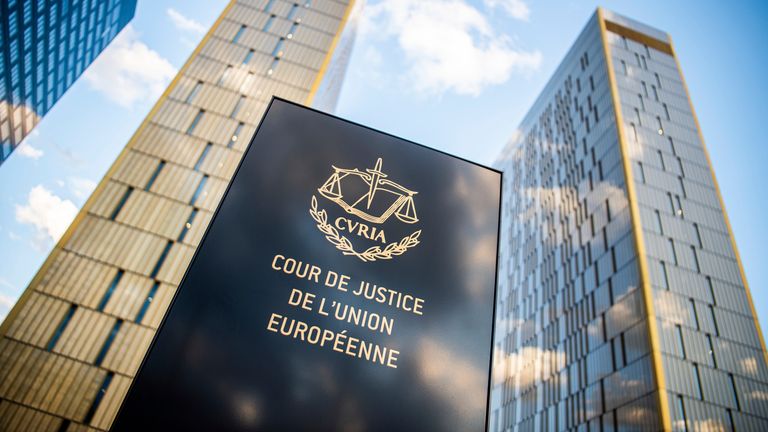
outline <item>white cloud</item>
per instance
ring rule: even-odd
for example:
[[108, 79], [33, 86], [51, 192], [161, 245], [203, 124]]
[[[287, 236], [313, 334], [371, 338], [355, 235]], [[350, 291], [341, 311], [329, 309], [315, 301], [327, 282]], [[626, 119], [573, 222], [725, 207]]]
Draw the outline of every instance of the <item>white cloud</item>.
[[[479, 411], [485, 405], [485, 393], [484, 382], [487, 377], [486, 372], [480, 369], [467, 360], [463, 358], [460, 352], [453, 351], [440, 342], [429, 337], [423, 337], [418, 345], [416, 354], [417, 370], [418, 376], [428, 390], [433, 391], [436, 396], [444, 398], [445, 402], [452, 404], [453, 412], [461, 420], [467, 419], [471, 420], [473, 414]], [[463, 397], [453, 397], [457, 394]]]
[[363, 35], [374, 37], [378, 35], [395, 38], [408, 63], [407, 77], [418, 91], [439, 94], [448, 91], [468, 95], [479, 95], [485, 87], [506, 82], [514, 72], [536, 70], [541, 62], [541, 54], [537, 51], [523, 51], [514, 47], [510, 37], [496, 32], [482, 14], [463, 0], [391, 0], [370, 6], [363, 21]]
[[67, 181], [70, 190], [76, 198], [87, 198], [95, 188], [97, 184], [95, 181], [89, 179], [78, 177], [70, 177]]
[[108, 98], [125, 107], [130, 107], [138, 101], [156, 99], [163, 91], [176, 72], [171, 63], [138, 39], [138, 35], [130, 23], [115, 39], [86, 71], [84, 75], [87, 81], [93, 89], [104, 94]]
[[29, 158], [37, 160], [44, 155], [44, 151], [37, 148], [25, 141], [15, 150], [20, 155]]
[[524, 0], [485, 0], [486, 5], [491, 8], [500, 7], [509, 15], [513, 18], [523, 21], [528, 21], [530, 14], [530, 9]]
[[171, 21], [176, 28], [182, 31], [187, 31], [200, 34], [205, 33], [206, 29], [202, 24], [192, 19], [185, 16], [176, 10], [172, 8], [168, 8], [166, 12]]
[[16, 219], [19, 223], [32, 225], [36, 228], [39, 239], [52, 240], [57, 241], [65, 231], [77, 213], [77, 208], [71, 201], [62, 199], [41, 185], [37, 185], [30, 190], [28, 197], [28, 202], [24, 205], [16, 205], [15, 214]]
[[2, 323], [10, 310], [13, 306], [16, 300], [8, 296], [0, 293], [0, 323]]
[[509, 354], [504, 350], [494, 350], [493, 373], [493, 385], [500, 385], [509, 378], [514, 378], [517, 388], [525, 388], [547, 376], [553, 372], [552, 366], [557, 371], [565, 365], [565, 353], [561, 351], [544, 349], [537, 347], [523, 347]]

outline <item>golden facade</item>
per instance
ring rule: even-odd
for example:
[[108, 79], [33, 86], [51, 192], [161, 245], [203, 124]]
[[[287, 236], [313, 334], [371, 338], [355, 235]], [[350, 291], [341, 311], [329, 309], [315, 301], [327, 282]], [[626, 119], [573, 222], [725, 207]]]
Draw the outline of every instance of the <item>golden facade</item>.
[[125, 147], [0, 328], [0, 430], [68, 431], [108, 430], [214, 212], [272, 95], [299, 102], [310, 102], [321, 83], [350, 12], [353, 1], [319, 0], [298, 2], [279, 0], [234, 0], [229, 3]]

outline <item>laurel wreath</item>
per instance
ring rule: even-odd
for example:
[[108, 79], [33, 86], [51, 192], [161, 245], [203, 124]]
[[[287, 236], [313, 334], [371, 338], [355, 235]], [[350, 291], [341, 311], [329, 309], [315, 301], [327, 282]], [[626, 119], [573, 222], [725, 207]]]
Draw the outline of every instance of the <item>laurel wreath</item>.
[[365, 262], [380, 260], [387, 260], [400, 255], [419, 244], [420, 229], [398, 241], [387, 244], [383, 249], [379, 246], [373, 246], [361, 252], [356, 251], [351, 243], [345, 236], [341, 235], [336, 228], [327, 222], [327, 214], [325, 210], [318, 210], [316, 197], [313, 194], [309, 212], [311, 216], [317, 223], [317, 228], [325, 235], [326, 239], [345, 255], [353, 255]]

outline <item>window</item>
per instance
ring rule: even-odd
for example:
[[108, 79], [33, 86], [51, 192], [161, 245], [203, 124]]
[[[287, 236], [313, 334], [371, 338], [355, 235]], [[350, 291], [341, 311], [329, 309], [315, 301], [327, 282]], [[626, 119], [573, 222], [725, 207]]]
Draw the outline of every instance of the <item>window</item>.
[[685, 418], [685, 404], [683, 404], [683, 397], [679, 395], [677, 397], [677, 416], [680, 420], [679, 424], [683, 432], [688, 432], [688, 419]]
[[222, 74], [217, 82], [217, 85], [223, 85], [226, 79], [231, 75], [232, 67], [231, 65], [228, 65]]
[[662, 105], [665, 115], [665, 116], [667, 120], [671, 120], [667, 104], [665, 103], [662, 104]]
[[228, 142], [228, 147], [232, 147], [237, 140], [244, 126], [244, 123], [240, 122], [237, 126], [232, 136], [231, 137], [229, 144]]
[[243, 24], [238, 30], [234, 36], [232, 40], [232, 43], [236, 43], [239, 41], [243, 34], [247, 26]]
[[160, 285], [158, 281], [155, 281], [154, 285], [153, 285], [143, 303], [135, 319], [136, 324], [141, 322], [153, 300], [154, 296], [155, 296]]
[[291, 26], [291, 27], [286, 37], [288, 39], [292, 39], [293, 36], [298, 28], [299, 24], [296, 22], [294, 22]]
[[683, 197], [687, 197], [687, 195], [684, 182], [682, 177], [678, 176], [678, 180], [679, 188], [681, 192]]
[[639, 109], [638, 108], [634, 108], [635, 115], [637, 122], [638, 125], [642, 126], [642, 121]]
[[664, 289], [669, 290], [670, 288], [668, 274], [665, 261], [660, 263], [663, 287]]
[[150, 278], [154, 279], [157, 275], [164, 262], [167, 257], [168, 253], [169, 253], [173, 243], [171, 240], [168, 240], [166, 245], [156, 263], [150, 275]]
[[195, 129], [199, 122], [203, 116], [205, 111], [201, 109], [196, 115], [188, 128], [186, 132], [186, 134], [191, 135]]
[[695, 246], [690, 246], [694, 267], [697, 272], [701, 271], [699, 262], [696, 249]]
[[275, 47], [272, 52], [272, 56], [276, 58], [280, 58], [283, 54], [283, 50], [282, 50], [284, 43], [285, 39], [281, 37], [278, 41]]
[[717, 368], [717, 363], [715, 355], [712, 337], [710, 334], [706, 334], [707, 346], [708, 351], [708, 355], [710, 359], [712, 367]]
[[272, 62], [269, 69], [268, 68], [267, 75], [269, 76], [273, 75], [273, 74], [277, 67], [279, 62], [279, 58], [275, 58]]
[[637, 161], [638, 173], [641, 182], [644, 183], [646, 182], [645, 177], [645, 175], [642, 163]]
[[678, 261], [674, 245], [674, 242], [672, 238], [668, 238], [668, 256], [670, 256], [672, 260], [672, 262], [676, 265], [678, 265]]
[[151, 187], [156, 180], [162, 170], [166, 164], [166, 161], [162, 160], [161, 160], [158, 165], [157, 167], [148, 181], [144, 189], [145, 191], [149, 191]]
[[717, 305], [717, 299], [711, 277], [707, 276], [706, 275], [705, 281], [706, 279], [707, 286], [710, 293], [711, 298], [714, 305]]
[[625, 76], [628, 75], [628, 71], [626, 63], [624, 60], [621, 60], [621, 65], [623, 73]]
[[703, 395], [702, 391], [701, 378], [698, 364], [694, 363], [693, 366], [694, 369], [695, 385], [697, 395], [700, 400], [703, 400]]
[[275, 0], [268, 0], [267, 4], [265, 5], [264, 10], [266, 12], [270, 11], [272, 7], [274, 4]]
[[663, 234], [663, 229], [662, 222], [659, 210], [654, 210], [655, 220], [655, 227], [657, 232], [661, 234]]
[[196, 216], [199, 211], [198, 208], [193, 208], [179, 235], [177, 239], [178, 242], [182, 242], [191, 227], [194, 220]]
[[676, 346], [677, 354], [684, 359], [686, 358], [686, 352], [683, 337], [682, 328], [680, 324], [675, 325], [676, 337]]
[[242, 106], [245, 101], [246, 97], [245, 95], [241, 95], [238, 100], [233, 109], [230, 115], [230, 118], [234, 118], [239, 112], [242, 107]]
[[276, 17], [273, 13], [267, 20], [262, 30], [265, 32], [269, 31], [273, 24]]
[[89, 424], [93, 418], [104, 396], [105, 395], [114, 376], [114, 372], [110, 371], [106, 374], [99, 391], [93, 401], [83, 421], [84, 424]]
[[647, 97], [649, 96], [647, 86], [645, 81], [641, 81], [641, 85], [643, 90], [643, 94], [646, 98]]
[[645, 110], [645, 106], [643, 96], [640, 94], [638, 94], [639, 104], [640, 106], [643, 111]]
[[638, 53], [634, 53], [634, 54], [636, 61], [637, 65], [640, 67], [642, 67], [642, 65], [639, 54]]
[[655, 101], [659, 102], [659, 95], [657, 89], [658, 88], [654, 85], [652, 85], [652, 92], [654, 96]]
[[634, 123], [630, 123], [632, 134], [634, 141], [637, 142], [638, 140], [637, 128], [636, 127]]
[[622, 340], [619, 336], [611, 340], [612, 355], [612, 359], [614, 370], [619, 370], [625, 366], [625, 352], [622, 346]]
[[696, 309], [695, 300], [691, 298], [690, 300], [689, 298], [689, 312], [691, 320], [694, 324], [696, 329], [698, 330], [700, 329], [698, 317]]
[[660, 166], [662, 170], [666, 171], [666, 167], [664, 161], [663, 152], [662, 154], [661, 150], [657, 150], [657, 155], [659, 163]]
[[208, 142], [203, 150], [194, 167], [194, 171], [199, 171], [202, 164], [210, 150], [212, 146], [212, 143]]
[[113, 326], [111, 330], [97, 356], [94, 363], [97, 367], [101, 365], [113, 342], [122, 325], [123, 321], [122, 319], [118, 319]]
[[660, 117], [656, 115], [656, 119], [658, 128], [658, 133], [659, 135], [663, 135], [664, 134], [662, 122]]
[[189, 203], [191, 205], [195, 205], [196, 201], [197, 201], [201, 194], [204, 195], [203, 190], [208, 180], [209, 175], [205, 174], [201, 179]]
[[719, 329], [714, 311], [714, 307], [712, 305], [708, 305], [708, 309], [710, 314], [711, 321], [713, 324], [716, 336], [719, 336]]
[[242, 64], [246, 65], [250, 62], [254, 55], [254, 50], [252, 49], [250, 49], [247, 53], [243, 60]]
[[128, 187], [110, 216], [109, 219], [114, 221], [124, 206], [128, 199], [131, 195], [134, 189], [133, 187]]
[[203, 84], [203, 82], [202, 81], [198, 81], [193, 87], [192, 89], [185, 100], [186, 103], [190, 104], [194, 99], [199, 92]]
[[124, 270], [119, 269], [115, 276], [112, 280], [108, 287], [106, 292], [99, 303], [97, 307], [97, 311], [103, 311], [105, 307], [112, 295], [115, 289], [124, 275]]
[[740, 401], [739, 399], [737, 386], [735, 380], [734, 375], [729, 373], [729, 378], [731, 386], [733, 398], [738, 411], [741, 411]]
[[295, 17], [298, 10], [298, 4], [294, 3], [291, 8], [287, 16], [288, 21], [289, 20], [293, 20]]
[[695, 237], [697, 243], [700, 248], [703, 248], [703, 245], [700, 231], [698, 223], [694, 223], [693, 225]]
[[46, 347], [46, 351], [52, 351], [56, 344], [59, 339], [63, 333], [78, 307], [78, 306], [72, 303], [57, 327], [53, 335], [49, 341]]

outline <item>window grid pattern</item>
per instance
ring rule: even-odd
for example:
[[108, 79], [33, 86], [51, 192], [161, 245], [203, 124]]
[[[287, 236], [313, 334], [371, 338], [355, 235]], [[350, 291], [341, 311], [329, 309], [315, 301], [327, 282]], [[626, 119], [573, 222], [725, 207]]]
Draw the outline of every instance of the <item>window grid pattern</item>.
[[0, 166], [15, 148], [74, 82], [133, 17], [137, 0], [101, 0], [87, 1], [51, 0], [45, 1], [21, 0], [0, 3], [0, 69], [3, 73], [0, 77]]
[[[626, 130], [636, 129], [636, 136], [626, 137], [633, 168], [642, 165], [644, 176], [636, 168], [632, 174], [637, 195], [657, 320], [673, 430], [768, 430], [768, 371], [761, 342], [717, 191], [678, 65], [670, 50], [661, 50], [614, 32], [609, 32], [609, 43], [614, 65], [627, 64], [615, 70]], [[642, 104], [636, 96], [650, 90]]]
[[496, 166], [504, 171], [499, 283], [497, 296], [494, 364], [489, 427], [491, 431], [588, 430], [616, 430], [618, 425], [634, 430], [657, 430], [660, 425], [643, 299], [639, 284], [639, 273], [615, 117], [597, 16], [593, 16], [520, 126], [518, 135], [497, 160]]
[[[231, 138], [234, 130], [242, 138], [252, 135], [273, 94], [297, 102], [305, 101], [350, 4], [334, 0], [316, 1], [295, 11], [294, 19], [287, 19], [294, 2], [273, 0], [265, 13], [266, 0], [233, 0], [177, 77], [95, 191], [64, 240], [56, 247], [3, 325], [0, 352], [0, 430], [12, 429], [10, 422], [25, 419], [25, 427], [40, 430], [87, 427], [107, 431], [206, 228], [250, 140]], [[269, 76], [265, 73], [275, 58], [270, 54], [281, 38], [285, 38], [280, 66]], [[248, 66], [240, 63], [249, 49], [255, 52]], [[270, 16], [274, 15], [269, 31], [261, 31]], [[200, 111], [204, 111], [193, 128], [189, 127]], [[55, 343], [46, 351], [56, 333]]]

